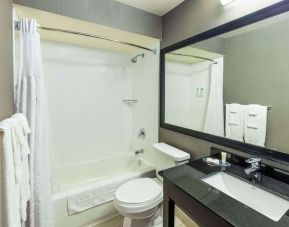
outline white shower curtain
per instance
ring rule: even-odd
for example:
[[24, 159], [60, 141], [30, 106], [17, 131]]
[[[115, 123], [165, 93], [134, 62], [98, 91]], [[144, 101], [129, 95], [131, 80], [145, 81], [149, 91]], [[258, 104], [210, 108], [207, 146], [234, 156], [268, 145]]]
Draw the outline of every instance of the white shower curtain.
[[223, 57], [221, 57], [217, 59], [214, 59], [219, 63], [215, 64], [211, 64], [210, 84], [208, 101], [207, 106], [204, 122], [203, 132], [219, 136], [224, 136], [224, 119], [223, 92]]
[[49, 157], [47, 145], [46, 112], [46, 101], [43, 74], [43, 69], [41, 55], [40, 36], [37, 30], [37, 25], [35, 20], [21, 19], [20, 42], [20, 58], [19, 73], [16, 88], [16, 111], [25, 114], [28, 120], [31, 130], [29, 141], [31, 152], [29, 159], [30, 170], [31, 198], [29, 205], [28, 215], [28, 221], [29, 227], [49, 227], [53, 226], [52, 219], [52, 204], [50, 190], [50, 176]]

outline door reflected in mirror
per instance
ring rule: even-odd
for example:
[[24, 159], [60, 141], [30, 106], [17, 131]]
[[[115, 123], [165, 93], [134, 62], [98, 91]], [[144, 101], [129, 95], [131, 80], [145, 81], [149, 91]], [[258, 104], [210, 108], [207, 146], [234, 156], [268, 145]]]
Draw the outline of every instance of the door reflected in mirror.
[[289, 152], [289, 18], [289, 14], [285, 13], [220, 35], [170, 52], [165, 54], [165, 78], [163, 86], [165, 91], [164, 114], [164, 123], [214, 135], [275, 150]]

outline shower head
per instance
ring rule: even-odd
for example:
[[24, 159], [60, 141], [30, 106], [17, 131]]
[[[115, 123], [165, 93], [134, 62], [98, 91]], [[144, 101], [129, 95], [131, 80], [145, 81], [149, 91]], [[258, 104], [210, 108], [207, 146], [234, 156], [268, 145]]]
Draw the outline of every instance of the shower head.
[[135, 63], [137, 62], [137, 58], [140, 57], [144, 58], [145, 54], [144, 56], [144, 53], [140, 54], [139, 54], [132, 58], [131, 60], [134, 64]]

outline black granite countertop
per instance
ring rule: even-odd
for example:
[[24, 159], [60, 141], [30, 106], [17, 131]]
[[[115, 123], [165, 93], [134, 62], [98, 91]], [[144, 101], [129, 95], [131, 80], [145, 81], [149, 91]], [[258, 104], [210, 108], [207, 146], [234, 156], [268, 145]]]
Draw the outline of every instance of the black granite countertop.
[[276, 222], [260, 213], [207, 184], [200, 179], [216, 172], [223, 171], [253, 185], [285, 199], [289, 201], [289, 183], [288, 185], [289, 176], [285, 173], [277, 172], [269, 167], [262, 166], [262, 180], [258, 183], [253, 183], [245, 173], [244, 175], [244, 162], [240, 159], [232, 158], [231, 163], [232, 163], [231, 167], [223, 167], [211, 166], [206, 163], [202, 159], [190, 162], [190, 163], [168, 169], [161, 172], [161, 176], [175, 185], [190, 196], [191, 196], [219, 216], [234, 226], [245, 227], [245, 226], [256, 227], [275, 227], [284, 226], [289, 227], [289, 211], [277, 222]]

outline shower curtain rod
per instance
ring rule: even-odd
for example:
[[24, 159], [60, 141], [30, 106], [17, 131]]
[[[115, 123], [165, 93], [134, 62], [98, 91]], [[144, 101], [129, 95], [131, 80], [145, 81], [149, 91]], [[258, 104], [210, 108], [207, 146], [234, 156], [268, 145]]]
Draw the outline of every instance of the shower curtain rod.
[[[87, 37], [100, 39], [108, 41], [115, 42], [121, 44], [138, 48], [152, 52], [155, 56], [156, 52], [156, 49], [152, 49], [139, 45], [123, 41], [109, 38], [104, 37], [96, 35], [86, 33], [75, 31], [63, 29], [54, 28], [39, 26], [37, 27], [42, 30], [59, 32], [71, 34], [83, 36]], [[21, 26], [21, 24], [19, 21], [15, 21], [15, 30], [20, 30]]]
[[218, 62], [214, 60], [209, 58], [203, 57], [192, 55], [185, 54], [173, 53], [169, 53], [167, 54], [179, 56], [190, 57], [197, 58], [213, 62], [213, 64], [217, 64]]

